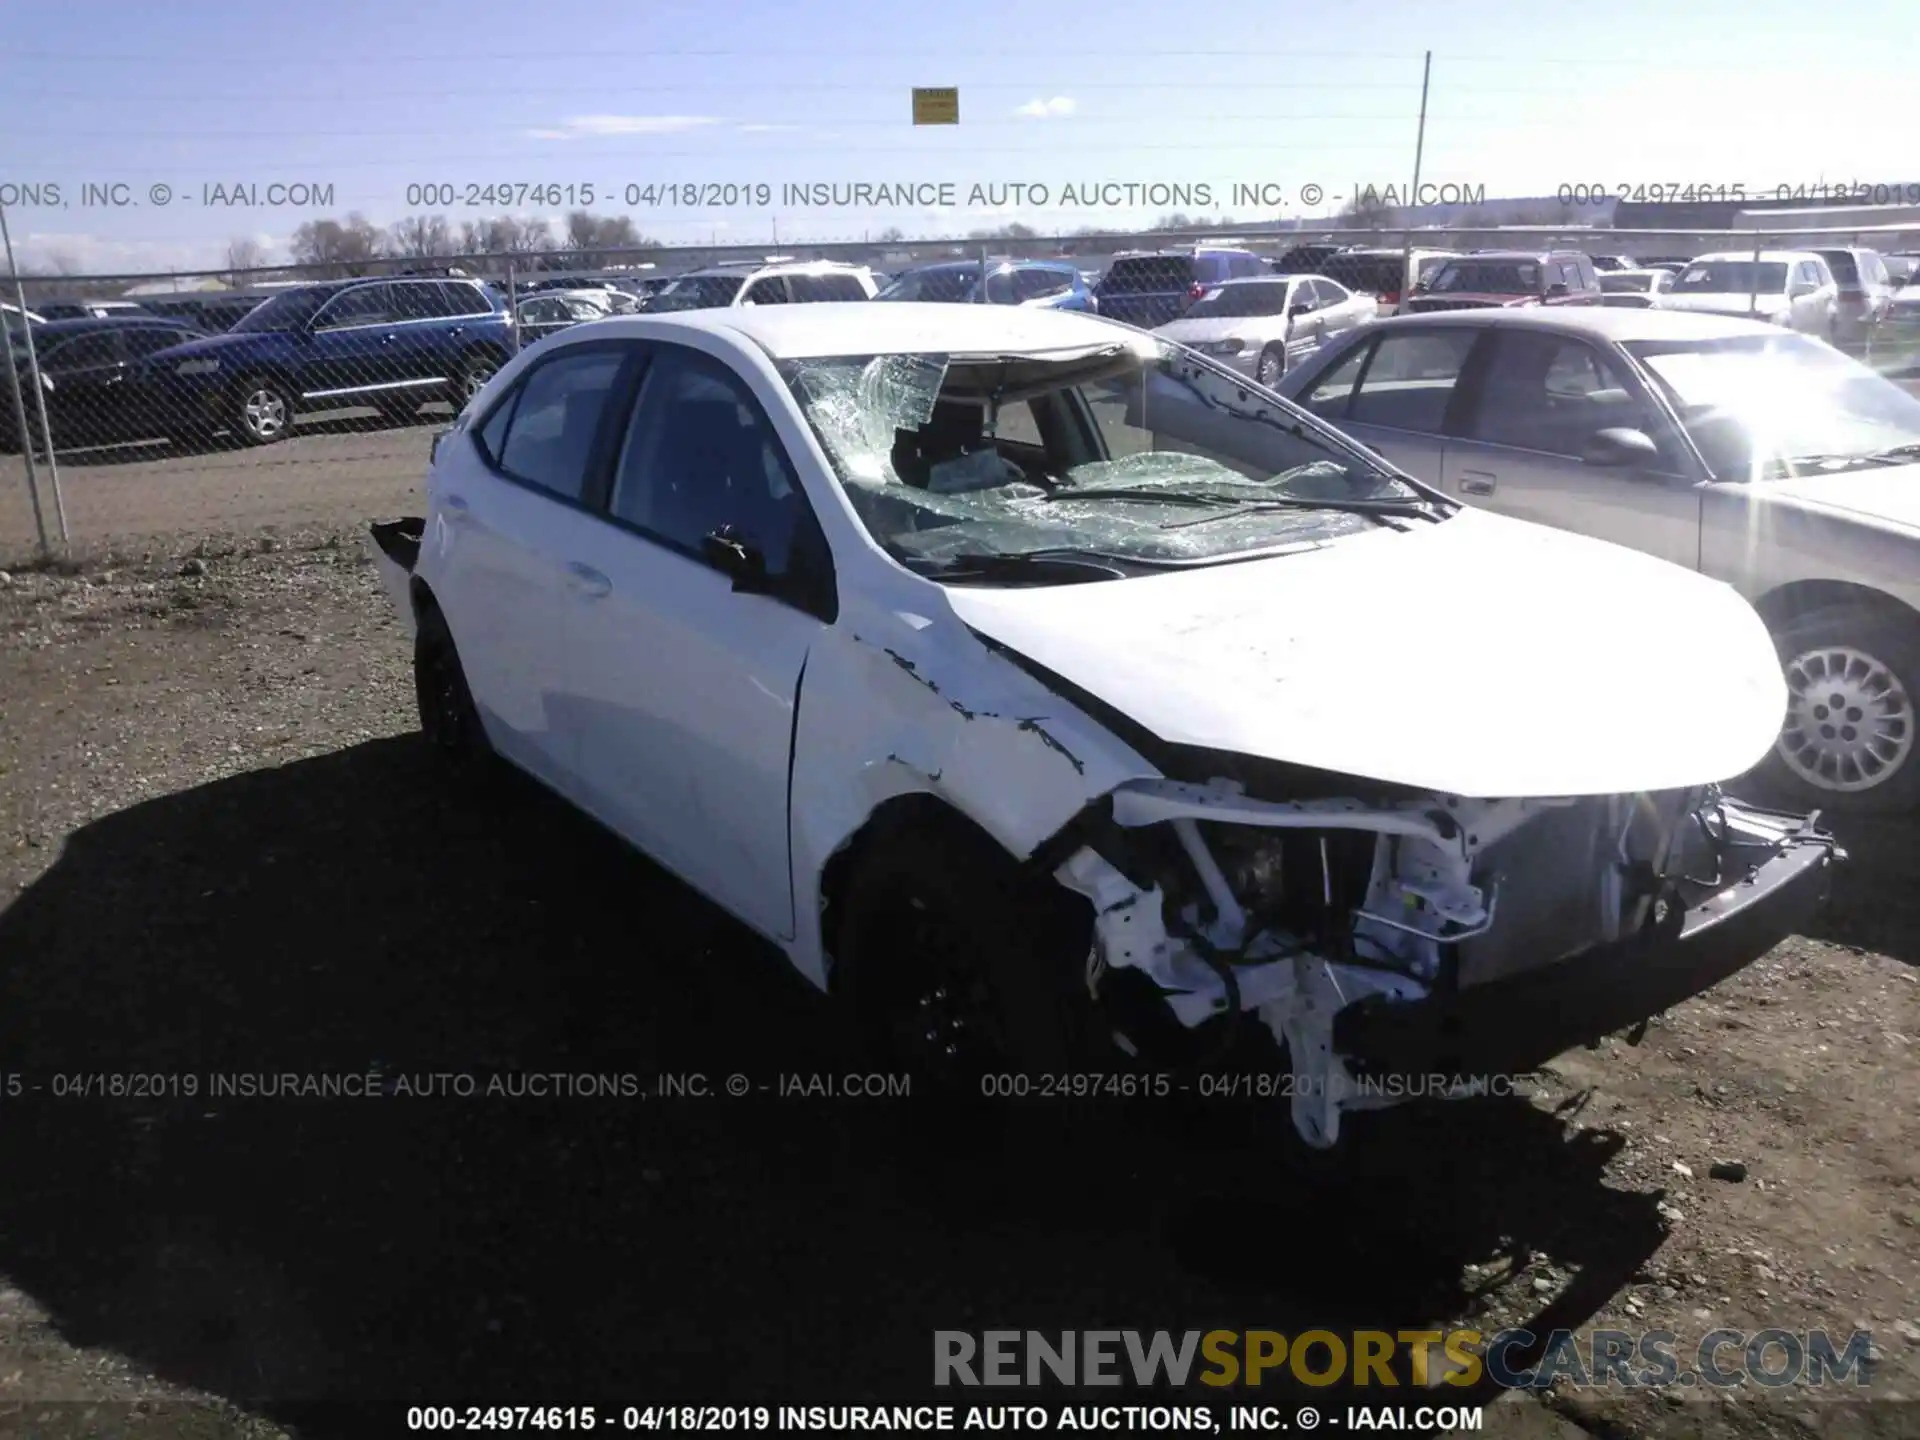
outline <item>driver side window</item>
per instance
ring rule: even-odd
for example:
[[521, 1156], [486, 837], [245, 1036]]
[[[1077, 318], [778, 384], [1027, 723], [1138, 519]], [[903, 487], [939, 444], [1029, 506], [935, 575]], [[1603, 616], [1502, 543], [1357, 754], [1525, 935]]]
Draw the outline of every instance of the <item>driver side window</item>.
[[697, 559], [707, 537], [727, 527], [762, 552], [770, 576], [783, 577], [819, 532], [782, 442], [746, 385], [724, 363], [684, 347], [662, 345], [650, 365], [619, 456], [609, 508], [613, 518]]
[[358, 287], [338, 296], [319, 312], [313, 326], [316, 332], [362, 325], [378, 324], [394, 319], [389, 286], [379, 284]]
[[1471, 439], [1575, 458], [1583, 454], [1596, 431], [1609, 428], [1637, 428], [1657, 437], [1662, 433], [1639, 396], [1627, 384], [1612, 361], [1587, 343], [1545, 334], [1514, 332], [1500, 336], [1469, 430]]

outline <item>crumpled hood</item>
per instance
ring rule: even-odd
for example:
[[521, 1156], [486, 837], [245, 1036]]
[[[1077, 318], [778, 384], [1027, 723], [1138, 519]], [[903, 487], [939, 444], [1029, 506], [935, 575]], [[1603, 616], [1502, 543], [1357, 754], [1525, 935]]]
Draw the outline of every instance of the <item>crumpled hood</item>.
[[1920, 464], [1828, 474], [1803, 474], [1795, 477], [1761, 482], [1755, 491], [1757, 497], [1775, 497], [1809, 506], [1856, 516], [1869, 521], [1920, 532]]
[[1441, 523], [1359, 533], [1302, 553], [1119, 581], [1017, 589], [947, 587], [951, 607], [968, 626], [1090, 693], [1167, 742], [1228, 751], [1478, 799], [1624, 793], [1718, 783], [1746, 772], [1769, 751], [1784, 715], [1787, 695], [1772, 641], [1756, 612], [1729, 587], [1636, 551], [1479, 511], [1464, 511]]

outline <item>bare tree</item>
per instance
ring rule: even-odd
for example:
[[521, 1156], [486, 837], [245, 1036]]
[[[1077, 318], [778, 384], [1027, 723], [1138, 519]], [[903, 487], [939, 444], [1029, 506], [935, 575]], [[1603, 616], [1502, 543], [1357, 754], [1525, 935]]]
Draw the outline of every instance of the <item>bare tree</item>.
[[299, 264], [323, 268], [334, 275], [358, 275], [367, 273], [370, 262], [379, 257], [384, 239], [382, 232], [358, 212], [353, 212], [343, 221], [328, 219], [306, 222], [295, 231], [290, 247], [294, 261]]
[[258, 278], [244, 273], [263, 268], [266, 259], [264, 249], [255, 239], [240, 237], [229, 242], [226, 251], [227, 282], [235, 288], [244, 288]]
[[1384, 228], [1393, 216], [1394, 208], [1383, 196], [1369, 188], [1358, 193], [1340, 211], [1340, 218], [1351, 228], [1374, 230]]
[[448, 221], [443, 215], [423, 216], [410, 217], [395, 224], [389, 232], [388, 245], [391, 253], [402, 258], [429, 259], [449, 258], [457, 253], [456, 241]]
[[896, 244], [904, 242], [907, 238], [903, 230], [898, 227], [888, 227], [875, 238], [879, 244]]

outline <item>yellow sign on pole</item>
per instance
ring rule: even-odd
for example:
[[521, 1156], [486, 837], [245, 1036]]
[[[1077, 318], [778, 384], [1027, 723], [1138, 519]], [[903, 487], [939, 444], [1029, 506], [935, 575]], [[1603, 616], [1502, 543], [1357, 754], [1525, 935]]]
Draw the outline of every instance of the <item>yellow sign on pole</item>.
[[912, 92], [913, 124], [917, 125], [957, 125], [959, 120], [958, 88], [916, 88]]

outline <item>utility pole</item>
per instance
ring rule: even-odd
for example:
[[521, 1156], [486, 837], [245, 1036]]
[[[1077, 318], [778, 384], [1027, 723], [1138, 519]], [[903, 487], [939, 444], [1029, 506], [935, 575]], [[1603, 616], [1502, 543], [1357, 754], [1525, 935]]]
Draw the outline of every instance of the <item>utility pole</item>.
[[1424, 131], [1427, 113], [1432, 58], [1430, 49], [1424, 54], [1422, 88], [1416, 142], [1416, 150], [1404, 241], [1403, 264], [1403, 284], [1401, 288], [1401, 302], [1397, 313], [1406, 313], [1406, 306], [1417, 278], [1413, 272], [1412, 254], [1414, 237], [1413, 212], [1417, 199], [1424, 155]]

